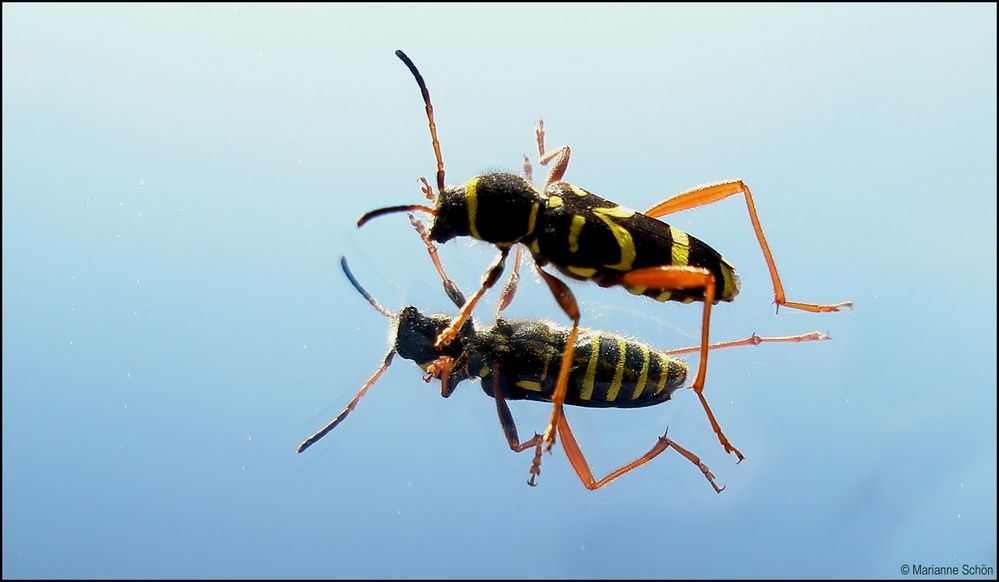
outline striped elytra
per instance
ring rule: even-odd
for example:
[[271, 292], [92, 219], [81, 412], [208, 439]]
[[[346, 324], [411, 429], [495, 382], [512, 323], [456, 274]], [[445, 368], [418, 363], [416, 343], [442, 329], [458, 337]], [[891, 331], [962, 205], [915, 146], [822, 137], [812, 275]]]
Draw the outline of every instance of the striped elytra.
[[[523, 178], [512, 174], [496, 173], [475, 177], [462, 186], [448, 188], [438, 197], [430, 232], [431, 239], [440, 244], [459, 236], [469, 236], [504, 248], [520, 242], [528, 247], [539, 265], [551, 265], [567, 276], [581, 280], [591, 280], [603, 286], [616, 285], [622, 274], [641, 268], [668, 265], [684, 267], [703, 267], [714, 275], [716, 301], [732, 301], [739, 292], [739, 279], [733, 266], [709, 245], [675, 227], [607, 200], [566, 182], [555, 182], [542, 194]], [[647, 296], [657, 300], [689, 302], [704, 299], [703, 291], [626, 286], [630, 292]]]
[[[671, 394], [684, 385], [688, 370], [686, 364], [644, 344], [612, 333], [582, 328], [575, 345], [573, 363], [569, 374], [566, 404], [584, 407], [598, 407], [633, 408], [651, 406], [668, 400]], [[521, 400], [551, 401], [569, 330], [540, 320], [499, 320], [495, 326], [465, 339], [468, 360], [464, 375], [481, 378], [484, 391], [492, 397], [492, 362], [496, 364], [499, 371], [499, 384], [508, 400]]]

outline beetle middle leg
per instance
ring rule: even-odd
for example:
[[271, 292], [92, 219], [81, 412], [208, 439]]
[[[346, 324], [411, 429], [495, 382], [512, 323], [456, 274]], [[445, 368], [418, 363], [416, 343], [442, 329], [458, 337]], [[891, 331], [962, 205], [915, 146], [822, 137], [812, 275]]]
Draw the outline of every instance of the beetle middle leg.
[[518, 453], [532, 447], [536, 448], [530, 471], [530, 477], [527, 483], [531, 486], [535, 486], [537, 477], [540, 473], [542, 436], [537, 433], [530, 439], [521, 443], [517, 430], [516, 425], [499, 381], [499, 364], [494, 360], [492, 364], [493, 388], [493, 395], [496, 405], [500, 423], [511, 450]]
[[512, 274], [503, 289], [494, 314], [494, 318], [498, 320], [502, 311], [506, 309], [512, 301], [518, 287], [520, 277], [519, 272], [521, 264], [522, 254], [522, 245], [517, 245], [515, 253]]
[[[498, 320], [502, 311], [507, 308], [512, 301], [518, 287], [519, 281], [519, 272], [522, 256], [522, 247], [518, 245], [515, 253], [513, 271], [502, 292], [493, 317]], [[533, 183], [533, 169], [529, 157], [525, 155], [523, 163], [523, 171], [524, 177], [529, 183]]]
[[570, 147], [566, 145], [561, 146], [555, 150], [546, 153], [545, 148], [545, 135], [544, 124], [543, 119], [538, 121], [538, 126], [536, 130], [536, 136], [539, 156], [538, 165], [546, 166], [554, 159], [554, 163], [551, 168], [541, 191], [545, 192], [550, 185], [561, 180], [564, 175], [568, 165], [571, 153]]
[[569, 375], [574, 355], [576, 341], [579, 327], [580, 315], [578, 304], [573, 294], [566, 284], [546, 271], [536, 264], [537, 270], [548, 286], [559, 305], [572, 321], [572, 327], [567, 339], [560, 368], [552, 398], [553, 410], [547, 427], [544, 433], [545, 450], [549, 452], [555, 443], [557, 420], [562, 413], [568, 387]]

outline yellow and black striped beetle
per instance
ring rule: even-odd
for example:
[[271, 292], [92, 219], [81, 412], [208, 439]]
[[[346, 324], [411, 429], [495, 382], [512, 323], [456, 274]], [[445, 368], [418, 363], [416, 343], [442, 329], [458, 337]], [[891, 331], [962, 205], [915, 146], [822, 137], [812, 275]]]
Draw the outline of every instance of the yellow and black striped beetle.
[[[556, 387], [552, 396], [553, 410], [543, 438], [549, 451], [555, 441], [557, 420], [568, 389], [568, 375], [579, 328], [580, 313], [575, 299], [567, 285], [541, 268], [550, 264], [569, 278], [593, 281], [604, 287], [622, 286], [634, 294], [641, 294], [660, 301], [703, 302], [703, 312], [698, 373], [692, 385], [722, 446], [741, 461], [745, 456], [727, 440], [703, 395], [707, 365], [711, 306], [719, 301], [732, 301], [739, 292], [739, 280], [732, 265], [711, 247], [692, 236], [657, 219], [668, 214], [709, 204], [736, 194], [744, 194], [750, 220], [771, 275], [775, 305], [813, 312], [829, 312], [852, 306], [851, 302], [825, 304], [788, 301], [758, 217], [750, 190], [741, 179], [700, 186], [674, 196], [642, 213], [631, 210], [562, 180], [568, 165], [571, 149], [566, 145], [546, 153], [543, 120], [535, 130], [540, 165], [552, 165], [542, 189], [535, 188], [530, 181], [531, 165], [525, 155], [525, 177], [507, 173], [492, 173], [476, 177], [457, 187], [445, 187], [443, 162], [429, 91], [415, 64], [401, 51], [395, 51], [416, 79], [423, 97], [437, 164], [437, 192], [422, 178], [424, 193], [435, 206], [409, 205], [386, 207], [366, 213], [358, 221], [359, 227], [375, 217], [394, 212], [419, 211], [432, 215], [430, 238], [439, 244], [460, 236], [469, 236], [495, 245], [500, 251], [477, 292], [464, 304], [458, 317], [437, 338], [438, 347], [453, 341], [483, 294], [499, 280], [511, 248], [519, 244], [529, 248], [539, 273], [572, 323]], [[513, 275], [502, 293], [497, 313], [509, 304], [516, 287], [522, 246], [518, 246]]]
[[[370, 377], [340, 414], [298, 446], [299, 454], [316, 443], [344, 420], [391, 363], [396, 354], [415, 363], [425, 372], [424, 380], [441, 379], [441, 396], [448, 398], [462, 380], [479, 378], [485, 395], [494, 398], [500, 423], [510, 449], [518, 453], [533, 448], [534, 455], [528, 483], [533, 486], [540, 471], [543, 439], [539, 434], [521, 443], [507, 400], [552, 401], [557, 382], [552, 365], [563, 353], [571, 331], [542, 320], [499, 320], [490, 328], [477, 331], [471, 318], [464, 320], [452, 343], [439, 345], [436, 338], [456, 320], [447, 315], [426, 315], [414, 306], [406, 306], [397, 316], [384, 308], [354, 277], [345, 258], [341, 258], [341, 267], [353, 287], [378, 311], [390, 319], [395, 326], [391, 348], [377, 371]], [[609, 332], [581, 328], [574, 344], [573, 360], [568, 376], [565, 404], [582, 407], [642, 408], [664, 403], [685, 384], [688, 374], [687, 363], [673, 356], [701, 349], [696, 347], [662, 351]], [[560, 411], [557, 423], [567, 457], [584, 486], [593, 491], [648, 462], [670, 447], [697, 466], [715, 490], [721, 492], [712, 473], [699, 457], [663, 434], [648, 452], [597, 480], [574, 437], [564, 411]], [[825, 334], [814, 332], [797, 336], [770, 338], [756, 336], [710, 345], [711, 349], [776, 342], [797, 342], [829, 339]], [[462, 294], [440, 269], [449, 296], [459, 308], [465, 302]]]

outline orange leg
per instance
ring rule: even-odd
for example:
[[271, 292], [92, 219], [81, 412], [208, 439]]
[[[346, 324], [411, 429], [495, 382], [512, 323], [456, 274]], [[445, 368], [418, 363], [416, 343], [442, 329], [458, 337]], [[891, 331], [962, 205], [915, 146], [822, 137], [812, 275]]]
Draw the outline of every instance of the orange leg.
[[743, 193], [746, 201], [751, 222], [769, 270], [774, 289], [775, 297], [774, 302], [778, 307], [783, 306], [813, 312], [830, 312], [837, 311], [841, 308], [852, 308], [852, 301], [830, 304], [817, 304], [787, 301], [779, 275], [770, 249], [766, 241], [756, 210], [750, 190], [742, 180], [735, 180], [715, 184], [700, 186], [677, 195], [649, 209], [645, 214], [651, 217], [656, 218], [675, 212], [694, 208], [716, 202], [733, 195]]
[[546, 272], [537, 264], [538, 271], [548, 286], [559, 305], [572, 321], [572, 327], [568, 337], [554, 391], [552, 396], [553, 410], [548, 425], [544, 433], [545, 450], [550, 451], [555, 442], [557, 421], [562, 412], [567, 391], [569, 374], [574, 355], [574, 350], [579, 328], [580, 312], [576, 299], [570, 289], [560, 280]]
[[411, 59], [400, 50], [396, 50], [395, 54], [407, 66], [420, 88], [424, 103], [430, 131], [432, 143], [437, 163], [437, 178], [438, 194], [442, 193], [445, 188], [445, 174], [444, 163], [442, 157], [440, 144], [437, 135], [432, 105], [428, 88], [422, 76]]
[[571, 152], [570, 146], [562, 146], [551, 152], [545, 152], [545, 133], [543, 120], [539, 120], [536, 134], [539, 157], [539, 165], [546, 166], [554, 159], [555, 161], [543, 186], [542, 192], [545, 192], [550, 185], [561, 180], [564, 175], [568, 165]]
[[[739, 340], [734, 340], [723, 342], [719, 342], [709, 345], [707, 349], [712, 350], [749, 345], [755, 346], [764, 343], [794, 343], [810, 341], [823, 341], [831, 339], [830, 335], [820, 332], [812, 332], [793, 336], [765, 337], [761, 337], [754, 333], [752, 336]], [[668, 355], [677, 355], [701, 351], [701, 346], [692, 346], [689, 347], [666, 350], [662, 352]]]
[[571, 431], [569, 424], [563, 413], [558, 420], [559, 430], [562, 436], [563, 446], [572, 466], [585, 487], [590, 490], [596, 490], [606, 485], [617, 478], [633, 470], [650, 461], [669, 447], [673, 447], [677, 452], [699, 468], [716, 492], [720, 493], [724, 488], [717, 485], [713, 474], [707, 466], [701, 462], [700, 458], [671, 440], [664, 433], [650, 451], [639, 458], [613, 471], [598, 481], [594, 479], [592, 472], [582, 452]]
[[426, 178], [421, 176], [419, 180], [421, 183], [421, 191], [428, 200], [432, 202], [436, 200], [436, 196], [432, 188], [428, 182]]
[[364, 396], [366, 392], [388, 368], [395, 354], [395, 349], [389, 351], [378, 370], [370, 377], [342, 412], [325, 426], [300, 444], [297, 449], [297, 453], [301, 453], [328, 433], [341, 423], [356, 406], [360, 399]]
[[493, 394], [496, 404], [499, 419], [509, 446], [512, 451], [519, 453], [531, 447], [535, 448], [534, 460], [530, 472], [530, 477], [527, 483], [531, 486], [536, 486], [536, 479], [540, 472], [541, 445], [543, 441], [541, 435], [535, 433], [534, 437], [521, 443], [513, 417], [500, 386], [498, 364], [495, 360], [492, 365], [493, 385]]
[[713, 429], [726, 452], [735, 454], [740, 462], [745, 458], [739, 450], [731, 445], [714, 416], [703, 394], [706, 373], [709, 344], [710, 313], [715, 297], [715, 278], [707, 269], [695, 267], [661, 266], [636, 270], [623, 274], [617, 283], [633, 286], [641, 286], [671, 290], [686, 289], [699, 289], [704, 291], [704, 305], [700, 351], [699, 369], [691, 388], [695, 391], [707, 415]]
[[442, 346], [450, 344], [472, 312], [477, 303], [488, 289], [495, 285], [502, 274], [505, 262], [509, 252], [509, 248], [502, 248], [500, 254], [485, 275], [480, 289], [469, 299], [465, 302], [458, 317], [439, 335], [435, 343], [435, 348], [439, 350]]
[[452, 394], [455, 388], [449, 385], [449, 377], [454, 365], [454, 358], [444, 355], [442, 355], [432, 362], [428, 367], [424, 375], [423, 380], [428, 383], [434, 378], [440, 378], [441, 382], [441, 396], [446, 399]]
[[465, 302], [464, 296], [453, 281], [447, 276], [440, 261], [437, 250], [425, 228], [421, 222], [410, 212], [409, 217], [411, 223], [417, 231], [426, 246], [431, 259], [442, 280], [447, 295], [458, 308], [462, 307]]
[[[518, 245], [515, 254], [513, 271], [510, 278], [504, 288], [500, 297], [494, 316], [498, 320], [502, 311], [506, 309], [512, 301], [517, 289], [519, 281], [519, 271], [521, 263], [522, 253], [522, 248]], [[525, 178], [529, 183], [533, 183], [533, 168], [529, 158], [525, 154], [523, 164], [523, 173]], [[539, 151], [543, 151], [543, 129], [541, 129], [539, 136]], [[539, 121], [543, 126], [543, 122]]]
[[512, 273], [502, 292], [493, 317], [498, 320], [503, 310], [507, 308], [512, 301], [517, 289], [519, 281], [519, 272], [521, 264], [522, 250], [522, 245], [517, 245], [515, 255], [513, 269]]

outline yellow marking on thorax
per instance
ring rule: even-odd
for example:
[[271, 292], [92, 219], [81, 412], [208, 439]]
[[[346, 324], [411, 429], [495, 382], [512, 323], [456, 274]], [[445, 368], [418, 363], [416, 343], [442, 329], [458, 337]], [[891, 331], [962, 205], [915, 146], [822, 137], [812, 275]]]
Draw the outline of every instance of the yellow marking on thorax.
[[575, 266], [567, 266], [566, 269], [572, 273], [584, 278], [591, 278], [598, 270], [594, 268], [579, 267]]
[[563, 205], [563, 200], [560, 196], [556, 195], [552, 195], [548, 197], [548, 208], [551, 209], [557, 208]]
[[531, 212], [529, 216], [527, 231], [524, 236], [530, 235], [534, 232], [536, 224], [536, 218], [538, 213], [539, 207], [539, 203], [535, 202], [532, 206]]
[[468, 211], [469, 230], [471, 235], [477, 239], [482, 240], [476, 225], [477, 211], [477, 184], [481, 177], [474, 177], [465, 186], [465, 192], [466, 204]]
[[630, 271], [636, 255], [633, 239], [628, 230], [613, 220], [613, 218], [627, 218], [635, 214], [635, 211], [619, 206], [609, 208], [593, 208], [593, 213], [608, 226], [618, 245], [621, 253], [621, 259], [618, 263], [604, 266], [613, 269], [623, 271]]
[[579, 397], [583, 400], [590, 400], [594, 387], [596, 368], [599, 356], [599, 335], [594, 335], [591, 344], [591, 352], [586, 371], [584, 376], [583, 389]]
[[576, 253], [579, 247], [578, 240], [579, 235], [582, 228], [586, 222], [585, 216], [578, 215], [573, 215], [568, 237], [569, 249], [571, 253]]
[[519, 387], [530, 390], [535, 391], [542, 391], [542, 388], [539, 382], [533, 381], [524, 380], [520, 380], [515, 384]]
[[637, 399], [642, 393], [647, 382], [649, 365], [651, 357], [650, 349], [646, 346], [640, 345], [643, 363], [637, 384], [630, 399], [634, 400]]
[[576, 195], [583, 197], [589, 195], [588, 193], [575, 185], [567, 184], [571, 192]]
[[673, 266], [687, 266], [689, 262], [689, 255], [690, 251], [689, 244], [689, 235], [676, 227], [670, 226], [670, 232], [672, 240], [671, 250]]
[[611, 385], [607, 393], [605, 400], [610, 402], [615, 400], [620, 390], [624, 371], [626, 356], [626, 351], [627, 347], [624, 339], [618, 337], [616, 339], [619, 351], [619, 355]]

